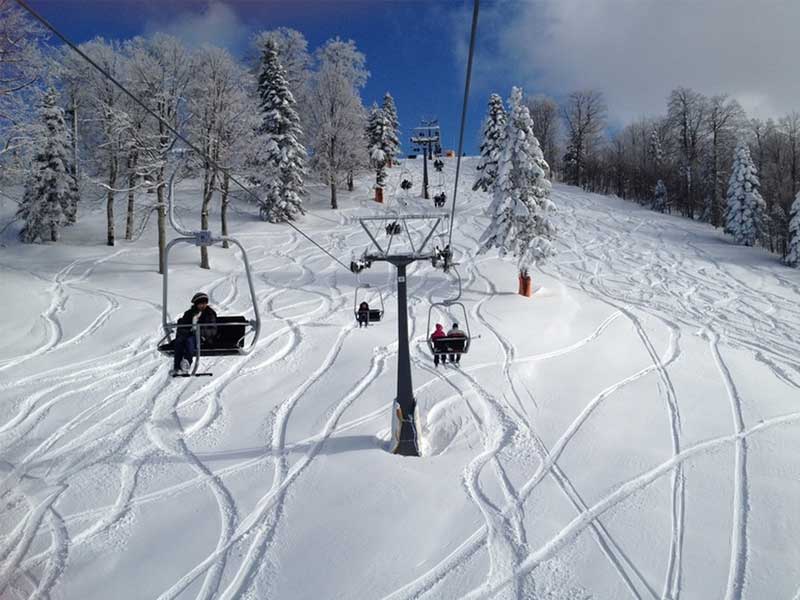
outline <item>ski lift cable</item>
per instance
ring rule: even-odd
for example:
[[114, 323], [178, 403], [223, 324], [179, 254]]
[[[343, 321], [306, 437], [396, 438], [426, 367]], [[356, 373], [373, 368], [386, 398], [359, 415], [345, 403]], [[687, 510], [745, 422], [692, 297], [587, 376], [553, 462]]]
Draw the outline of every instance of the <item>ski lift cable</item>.
[[466, 117], [471, 80], [472, 68], [474, 52], [480, 0], [473, 0], [473, 11], [467, 67], [465, 87], [462, 108], [455, 179], [450, 221], [449, 230], [448, 244], [452, 249], [452, 237], [455, 213], [461, 161]]
[[[30, 6], [26, 0], [14, 0], [20, 6], [100, 73], [171, 132], [191, 149], [221, 172], [227, 175], [232, 182], [258, 201], [258, 196], [245, 186], [226, 169], [191, 142], [175, 128], [158, 115], [136, 96], [82, 51], [70, 40]], [[289, 226], [346, 270], [350, 271], [349, 267], [314, 240], [297, 226], [290, 221], [285, 221]]]

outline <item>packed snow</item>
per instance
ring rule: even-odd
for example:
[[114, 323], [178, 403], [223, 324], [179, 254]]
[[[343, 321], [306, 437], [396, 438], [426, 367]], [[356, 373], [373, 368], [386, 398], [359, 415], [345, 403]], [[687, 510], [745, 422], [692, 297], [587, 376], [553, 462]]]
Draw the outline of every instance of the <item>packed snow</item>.
[[[286, 225], [260, 222], [256, 205], [234, 204], [230, 231], [247, 247], [265, 329], [255, 351], [246, 357], [208, 359], [213, 378], [171, 379], [169, 359], [159, 354], [161, 294], [154, 219], [136, 241], [105, 247], [105, 200], [83, 200], [78, 224], [64, 229], [59, 243], [22, 245], [15, 241], [18, 223], [3, 230], [0, 251], [4, 308], [0, 321], [0, 597], [69, 599], [218, 598], [680, 598], [800, 598], [800, 275], [761, 249], [739, 247], [712, 227], [565, 186], [554, 185], [558, 253], [532, 272], [534, 297], [518, 296], [516, 262], [476, 253], [490, 195], [470, 191], [477, 159], [466, 159], [453, 237], [473, 345], [459, 366], [434, 367], [425, 342], [430, 304], [456, 295], [456, 278], [419, 262], [408, 270], [414, 388], [423, 422], [421, 459], [387, 453], [397, 345], [394, 277], [387, 264], [375, 264], [359, 278], [384, 293], [385, 320], [360, 331], [352, 313], [357, 280]], [[312, 187], [300, 227], [345, 263], [368, 247], [368, 238], [351, 217], [385, 211], [432, 210], [432, 201], [399, 204], [401, 166], [388, 169], [388, 205], [371, 202], [372, 173], [357, 179], [355, 192], [339, 191], [340, 211], [329, 210], [326, 186]], [[196, 291], [207, 291], [218, 314], [248, 314], [250, 299], [239, 251], [212, 248], [209, 271], [198, 268], [199, 250], [186, 245], [171, 254], [169, 312], [177, 318]], [[187, 226], [197, 227], [203, 182], [189, 179], [178, 187], [179, 216]], [[404, 162], [414, 176], [413, 196], [420, 194], [421, 160]], [[444, 159], [449, 210], [456, 160]], [[2, 223], [12, 217], [15, 204], [0, 200]]]

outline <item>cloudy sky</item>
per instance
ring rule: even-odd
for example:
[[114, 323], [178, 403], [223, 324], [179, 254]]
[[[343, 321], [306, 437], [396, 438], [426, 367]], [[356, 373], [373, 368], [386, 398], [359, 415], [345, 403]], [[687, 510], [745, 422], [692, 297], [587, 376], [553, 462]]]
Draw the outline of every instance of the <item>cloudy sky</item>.
[[[574, 89], [595, 88], [605, 93], [612, 126], [617, 127], [638, 116], [664, 113], [668, 92], [680, 84], [708, 94], [727, 93], [737, 98], [752, 116], [778, 116], [800, 108], [800, 76], [794, 64], [798, 46], [794, 35], [800, 20], [800, 0], [482, 0], [476, 68], [469, 121], [468, 151], [474, 151], [488, 93], [496, 91], [506, 98], [512, 85], [522, 85], [526, 92], [550, 94], [558, 98]], [[423, 115], [441, 117], [446, 146], [454, 146], [461, 101], [471, 8], [470, 0], [287, 0], [28, 0], [66, 33], [81, 42], [98, 35], [119, 39], [163, 30], [194, 44], [211, 43], [226, 47], [238, 55], [245, 55], [253, 32], [284, 25], [304, 32], [312, 50], [334, 35], [353, 40], [366, 55], [372, 76], [364, 93], [368, 104], [390, 89], [396, 98], [404, 131], [408, 133]]]
[[797, 44], [796, 31], [800, 22], [800, 0], [531, 0], [524, 2], [487, 3], [481, 30], [480, 80], [484, 86], [495, 86], [504, 81], [519, 81], [528, 89], [560, 96], [576, 88], [595, 88], [605, 93], [611, 117], [622, 122], [642, 115], [663, 113], [668, 92], [681, 84], [709, 95], [727, 93], [737, 98], [752, 116], [773, 116], [800, 109], [800, 75], [796, 68]]

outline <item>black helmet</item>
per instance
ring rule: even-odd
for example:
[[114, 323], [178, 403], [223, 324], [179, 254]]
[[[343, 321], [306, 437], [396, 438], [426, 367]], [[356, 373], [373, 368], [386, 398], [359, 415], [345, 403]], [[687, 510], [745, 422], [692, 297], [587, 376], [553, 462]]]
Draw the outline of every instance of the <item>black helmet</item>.
[[207, 294], [203, 292], [197, 292], [192, 298], [192, 305], [195, 305], [201, 302], [209, 303], [209, 298]]

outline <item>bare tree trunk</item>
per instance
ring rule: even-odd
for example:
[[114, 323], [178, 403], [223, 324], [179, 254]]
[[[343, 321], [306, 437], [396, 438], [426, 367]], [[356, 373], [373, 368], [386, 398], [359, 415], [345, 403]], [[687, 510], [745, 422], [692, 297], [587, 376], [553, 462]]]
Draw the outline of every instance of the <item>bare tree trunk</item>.
[[[228, 235], [227, 212], [229, 202], [228, 198], [229, 192], [229, 174], [227, 170], [223, 174], [221, 188], [221, 234], [224, 238]], [[227, 241], [223, 241], [222, 248], [229, 248], [229, 244]]]
[[335, 179], [331, 178], [330, 182], [331, 202], [331, 209], [338, 209], [337, 196], [337, 189]]
[[158, 169], [157, 174], [156, 190], [158, 206], [158, 237], [159, 259], [159, 268], [158, 272], [163, 275], [166, 271], [165, 251], [166, 245], [166, 218], [165, 193], [165, 186], [164, 181], [165, 167], [163, 166]]
[[134, 211], [135, 195], [134, 190], [137, 178], [136, 169], [138, 158], [135, 152], [131, 152], [128, 156], [127, 166], [128, 170], [128, 197], [126, 223], [126, 227], [125, 240], [132, 240], [134, 224]]
[[75, 93], [73, 91], [72, 98], [72, 137], [73, 149], [72, 147], [73, 155], [73, 173], [77, 184], [79, 181], [79, 164], [78, 141], [78, 105]]
[[[203, 199], [201, 211], [201, 229], [206, 231], [209, 227], [209, 208], [211, 199], [213, 195], [216, 172], [210, 164], [206, 164], [203, 187]], [[210, 269], [210, 266], [207, 246], [201, 246], [201, 268]]]
[[354, 175], [352, 171], [349, 171], [347, 175], [347, 187], [350, 192], [354, 191]]
[[718, 132], [715, 126], [712, 136], [712, 193], [711, 218], [711, 223], [715, 228], [720, 226], [721, 216], [718, 185], [719, 171]]
[[107, 246], [115, 246], [114, 202], [115, 196], [114, 188], [116, 184], [118, 165], [118, 160], [116, 156], [112, 156], [109, 165], [109, 175], [108, 184], [109, 188], [107, 194]]

